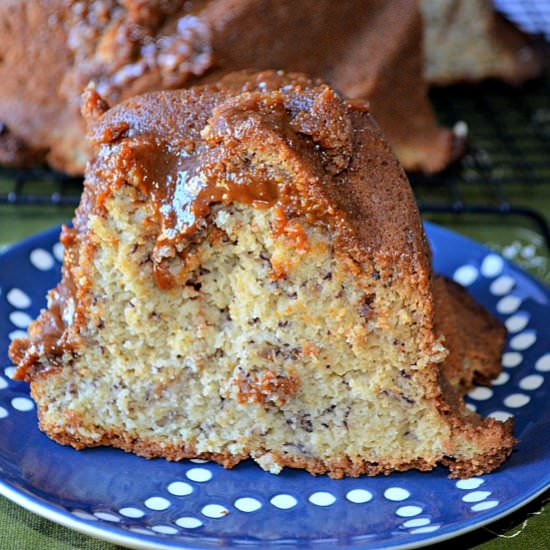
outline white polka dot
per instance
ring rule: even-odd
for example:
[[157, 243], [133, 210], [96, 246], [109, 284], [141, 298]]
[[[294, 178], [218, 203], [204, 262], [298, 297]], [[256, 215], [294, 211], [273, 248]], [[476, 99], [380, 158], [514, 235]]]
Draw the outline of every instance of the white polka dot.
[[411, 517], [419, 514], [422, 513], [422, 508], [418, 506], [402, 506], [397, 509], [395, 513], [399, 516], [402, 517]]
[[462, 497], [462, 501], [470, 503], [471, 502], [478, 502], [483, 500], [487, 498], [491, 493], [490, 491], [474, 491], [470, 493], [469, 493]]
[[99, 512], [94, 512], [94, 516], [99, 519], [106, 521], [113, 522], [120, 522], [120, 518], [117, 516], [111, 513], [98, 511]]
[[499, 504], [499, 500], [491, 500], [489, 501], [481, 502], [476, 504], [471, 507], [471, 510], [476, 512], [481, 511], [487, 510], [493, 508]]
[[471, 403], [466, 403], [465, 405], [467, 409], [473, 412], [476, 412], [477, 408], [475, 404]]
[[8, 387], [8, 383], [4, 378], [0, 377], [0, 390], [4, 389]]
[[26, 329], [29, 325], [32, 319], [29, 315], [23, 312], [19, 311], [15, 311], [9, 314], [9, 318], [11, 323], [17, 327], [22, 329]]
[[512, 245], [506, 246], [502, 251], [502, 255], [507, 258], [510, 259], [515, 258], [518, 254], [521, 249], [521, 245], [522, 244], [517, 241], [515, 241]]
[[539, 358], [535, 364], [535, 369], [541, 372], [549, 372], [550, 370], [550, 353], [548, 353], [543, 356]]
[[409, 498], [410, 494], [407, 490], [402, 488], [396, 487], [391, 487], [384, 492], [384, 497], [389, 500], [394, 501], [401, 501]]
[[[194, 463], [201, 464], [207, 463], [209, 461], [202, 459], [189, 459], [189, 461]], [[197, 521], [199, 521], [198, 519]]]
[[492, 386], [498, 386], [506, 384], [509, 380], [511, 375], [507, 372], [501, 372], [498, 377], [491, 381]]
[[119, 513], [124, 516], [130, 518], [140, 518], [144, 516], [145, 514], [143, 511], [137, 508], [131, 507], [124, 507], [119, 510]]
[[431, 522], [429, 518], [416, 518], [407, 521], [403, 523], [403, 527], [408, 528], [418, 527], [422, 526], [427, 525]]
[[72, 514], [82, 519], [94, 521], [97, 521], [97, 518], [93, 515], [84, 511], [80, 510], [74, 510], [73, 509]]
[[429, 525], [431, 526], [422, 527], [415, 529], [413, 529], [409, 532], [412, 534], [420, 534], [433, 532], [439, 529], [441, 527], [438, 525]]
[[522, 407], [528, 403], [529, 403], [530, 399], [528, 395], [517, 393], [508, 396], [504, 399], [504, 403], [507, 407], [514, 408], [518, 408]]
[[183, 517], [176, 519], [175, 523], [179, 526], [186, 529], [194, 529], [202, 526], [204, 524], [199, 519], [192, 517]]
[[154, 510], [161, 511], [167, 509], [171, 505], [170, 501], [162, 497], [151, 497], [144, 502], [144, 503], [147, 508]]
[[539, 388], [543, 384], [544, 380], [543, 376], [537, 374], [533, 374], [525, 377], [519, 382], [519, 387], [524, 390], [535, 390]]
[[208, 504], [202, 508], [201, 513], [206, 516], [213, 519], [219, 519], [224, 517], [229, 514], [229, 510], [222, 505], [214, 504]]
[[482, 401], [490, 399], [493, 395], [493, 392], [489, 387], [476, 387], [468, 393], [468, 396], [473, 399], [478, 401]]
[[536, 341], [536, 334], [533, 332], [523, 332], [513, 337], [510, 341], [510, 347], [513, 349], [522, 351], [527, 349], [533, 345]]
[[32, 400], [28, 398], [24, 397], [16, 397], [11, 400], [11, 404], [13, 408], [21, 412], [26, 412], [34, 409], [34, 404]]
[[351, 502], [359, 504], [369, 502], [374, 497], [370, 491], [362, 489], [353, 489], [346, 494], [346, 498]]
[[30, 256], [30, 260], [33, 266], [38, 269], [42, 271], [46, 271], [52, 269], [54, 266], [54, 260], [51, 254], [47, 251], [43, 249], [36, 249], [31, 252]]
[[64, 249], [63, 245], [59, 242], [53, 246], [53, 253], [56, 259], [60, 262], [64, 261], [63, 260], [64, 253]]
[[9, 414], [7, 410], [4, 407], [0, 406], [0, 419], [6, 418]]
[[234, 502], [234, 506], [241, 511], [246, 512], [253, 512], [261, 508], [262, 505], [261, 502], [254, 498], [250, 497], [243, 497], [238, 499]]
[[453, 276], [453, 280], [463, 286], [468, 286], [472, 284], [478, 277], [478, 269], [471, 265], [462, 266], [455, 271]]
[[495, 411], [491, 413], [488, 416], [502, 422], [506, 421], [509, 418], [513, 417], [514, 415], [508, 412], [502, 411]]
[[31, 301], [27, 294], [21, 290], [17, 288], [13, 288], [7, 293], [6, 297], [7, 301], [14, 307], [20, 309], [25, 309], [31, 306]]
[[523, 357], [521, 353], [515, 352], [505, 352], [502, 357], [502, 365], [507, 368], [513, 368], [517, 366], [522, 363]]
[[28, 334], [24, 331], [20, 330], [16, 330], [11, 332], [10, 331], [9, 336], [10, 340], [24, 339], [28, 339]]
[[335, 496], [329, 492], [321, 491], [314, 493], [310, 495], [308, 500], [313, 504], [319, 506], [329, 506], [333, 504], [336, 500]]
[[467, 479], [456, 481], [456, 488], [463, 490], [469, 490], [476, 489], [483, 484], [485, 480], [478, 478], [471, 478]]
[[193, 468], [188, 470], [185, 475], [191, 480], [197, 482], [205, 482], [209, 481], [212, 477], [212, 473], [208, 469], [204, 468]]
[[505, 321], [505, 325], [509, 333], [513, 333], [521, 331], [525, 329], [529, 322], [529, 315], [524, 312], [521, 312], [509, 318]]
[[492, 282], [490, 286], [490, 291], [493, 295], [500, 296], [507, 294], [512, 290], [515, 285], [515, 281], [511, 276], [503, 275]]
[[193, 491], [193, 487], [189, 484], [185, 482], [177, 481], [169, 484], [167, 487], [168, 492], [176, 496], [185, 496], [191, 494]]
[[495, 254], [491, 254], [485, 257], [481, 265], [481, 273], [486, 277], [490, 278], [495, 277], [500, 274], [503, 268], [504, 264], [503, 259], [499, 256]]
[[502, 314], [510, 314], [514, 313], [518, 309], [521, 304], [521, 300], [518, 296], [510, 295], [504, 297], [500, 299], [496, 305], [497, 311]]
[[11, 366], [6, 368], [4, 370], [5, 375], [12, 380], [14, 376], [17, 369], [18, 368], [14, 366]]
[[297, 505], [297, 500], [293, 496], [286, 494], [278, 494], [271, 498], [270, 503], [274, 506], [281, 509], [288, 509], [292, 508]]
[[175, 528], [167, 525], [156, 525], [151, 527], [152, 530], [157, 533], [162, 534], [171, 535], [179, 533], [177, 532], [179, 531]]
[[534, 257], [536, 253], [536, 249], [534, 245], [527, 245], [522, 248], [520, 255], [525, 258], [530, 258]]

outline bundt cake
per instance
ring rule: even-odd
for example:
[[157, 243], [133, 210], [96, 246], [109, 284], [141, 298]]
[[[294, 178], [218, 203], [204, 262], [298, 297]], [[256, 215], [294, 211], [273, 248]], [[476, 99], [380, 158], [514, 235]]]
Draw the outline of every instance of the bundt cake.
[[490, 378], [498, 373], [504, 328], [471, 300], [462, 289], [432, 273], [430, 252], [413, 196], [405, 176], [363, 102], [345, 101], [326, 84], [299, 75], [234, 73], [217, 83], [178, 91], [156, 92], [134, 97], [110, 109], [94, 89], [87, 90], [83, 107], [94, 153], [87, 169], [84, 193], [72, 227], [61, 232], [65, 251], [62, 281], [49, 295], [48, 307], [30, 327], [28, 339], [14, 341], [9, 353], [17, 365], [16, 378], [30, 382], [42, 431], [55, 440], [78, 449], [108, 444], [145, 456], [178, 460], [190, 457], [207, 458], [230, 467], [250, 457], [271, 473], [288, 466], [338, 478], [411, 469], [430, 470], [441, 462], [457, 478], [493, 471], [508, 457], [514, 443], [511, 424], [477, 416], [466, 408], [461, 398], [475, 377]]
[[519, 84], [540, 74], [543, 69], [543, 60], [541, 52], [534, 45], [533, 40], [514, 26], [500, 14], [495, 11], [491, 0], [420, 0], [424, 23], [425, 76], [431, 84], [444, 85], [460, 82], [473, 82], [489, 78], [497, 78], [513, 84]]
[[0, 0], [0, 33], [13, 39], [0, 42], [0, 163], [14, 165], [27, 164], [46, 159], [54, 167], [73, 174], [82, 173], [88, 156], [79, 111], [79, 96], [90, 81], [94, 81], [99, 92], [111, 104], [145, 91], [179, 88], [217, 79], [224, 73], [242, 69], [283, 69], [303, 72], [324, 78], [347, 96], [369, 98], [374, 113], [405, 167], [430, 172], [441, 170], [458, 152], [459, 142], [449, 130], [438, 127], [427, 97], [427, 86], [422, 76], [421, 16], [416, 0], [347, 0], [341, 3], [330, 0], [207, 0], [188, 2], [169, 0], [103, 0], [92, 2], [57, 0], [39, 0], [31, 2]]

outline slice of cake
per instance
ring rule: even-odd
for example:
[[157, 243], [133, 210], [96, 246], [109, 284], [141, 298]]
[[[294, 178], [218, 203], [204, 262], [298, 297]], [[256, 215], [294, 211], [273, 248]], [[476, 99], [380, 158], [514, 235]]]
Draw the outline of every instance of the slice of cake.
[[[29, 339], [14, 342], [11, 351], [19, 379], [30, 381], [42, 430], [56, 441], [79, 448], [109, 444], [148, 457], [212, 459], [228, 467], [250, 457], [274, 473], [287, 466], [338, 477], [447, 465], [455, 478], [493, 471], [513, 449], [512, 424], [482, 418], [466, 409], [460, 397], [475, 375], [494, 376], [502, 343], [502, 328], [445, 281], [432, 275], [429, 250], [413, 195], [403, 172], [364, 104], [344, 102], [328, 85], [296, 75], [269, 73], [232, 75], [210, 86], [141, 95], [110, 109], [94, 91], [87, 91], [84, 109], [95, 154], [87, 170], [84, 194], [72, 227], [62, 231], [65, 254], [62, 282], [49, 294], [49, 306], [29, 328]], [[462, 302], [462, 322], [450, 323], [445, 312]], [[485, 320], [474, 340], [467, 328], [479, 315]]]

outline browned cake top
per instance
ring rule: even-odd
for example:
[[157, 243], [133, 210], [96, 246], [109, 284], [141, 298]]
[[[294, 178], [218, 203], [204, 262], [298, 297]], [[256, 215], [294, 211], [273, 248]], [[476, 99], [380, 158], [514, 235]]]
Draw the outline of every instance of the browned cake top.
[[152, 202], [162, 229], [157, 239], [158, 265], [171, 247], [180, 252], [206, 227], [212, 205], [246, 202], [259, 208], [277, 207], [285, 217], [304, 216], [310, 221], [330, 224], [342, 244], [360, 261], [364, 255], [407, 256], [428, 271], [427, 252], [417, 209], [407, 180], [368, 112], [366, 103], [347, 103], [326, 84], [299, 76], [270, 71], [261, 73], [234, 73], [213, 85], [177, 91], [151, 93], [131, 99], [101, 114], [107, 108], [89, 91], [84, 110], [89, 122], [89, 136], [98, 153], [88, 172], [87, 185], [99, 208], [112, 190], [125, 183], [135, 186]]

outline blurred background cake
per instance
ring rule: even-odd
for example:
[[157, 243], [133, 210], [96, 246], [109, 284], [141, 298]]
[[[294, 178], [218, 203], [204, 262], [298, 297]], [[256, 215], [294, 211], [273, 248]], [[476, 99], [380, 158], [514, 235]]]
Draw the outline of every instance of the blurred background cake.
[[12, 166], [27, 166], [46, 161], [53, 167], [71, 174], [82, 174], [88, 154], [79, 113], [79, 96], [90, 81], [111, 105], [144, 91], [179, 88], [218, 78], [224, 73], [238, 69], [281, 69], [299, 71], [325, 79], [346, 96], [368, 99], [375, 116], [405, 168], [431, 173], [441, 170], [461, 152], [463, 135], [457, 135], [438, 125], [427, 96], [428, 82], [442, 83], [498, 77], [517, 83], [540, 72], [540, 61], [524, 35], [496, 17], [488, 0], [422, 2], [422, 16], [417, 0], [299, 0], [214, 0], [193, 2], [125, 0], [78, 1], [40, 0], [33, 3], [5, 0], [0, 1], [0, 29], [3, 35], [15, 37], [0, 44], [0, 163]]

